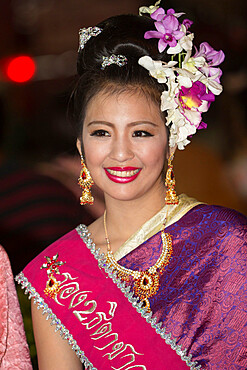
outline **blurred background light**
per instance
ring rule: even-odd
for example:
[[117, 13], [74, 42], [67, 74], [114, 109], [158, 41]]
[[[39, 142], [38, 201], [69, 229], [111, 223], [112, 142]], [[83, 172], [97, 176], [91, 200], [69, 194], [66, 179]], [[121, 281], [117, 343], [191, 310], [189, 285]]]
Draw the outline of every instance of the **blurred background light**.
[[24, 83], [32, 79], [35, 73], [36, 67], [36, 63], [35, 65], [34, 59], [29, 56], [23, 56], [20, 56], [12, 58], [9, 62], [7, 66], [6, 73], [8, 78], [12, 81], [18, 83]]

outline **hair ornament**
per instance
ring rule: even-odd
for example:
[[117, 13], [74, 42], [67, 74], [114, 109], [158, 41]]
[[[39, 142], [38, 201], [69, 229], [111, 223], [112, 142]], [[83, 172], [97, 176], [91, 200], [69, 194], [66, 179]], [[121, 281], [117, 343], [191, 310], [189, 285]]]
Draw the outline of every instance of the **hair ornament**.
[[198, 51], [195, 46], [195, 51], [193, 55], [193, 42], [194, 34], [188, 31], [193, 22], [189, 19], [185, 19], [181, 22], [177, 19], [185, 13], [175, 13], [174, 9], [168, 9], [167, 12], [161, 7], [157, 7], [157, 2], [153, 7], [149, 7], [149, 12], [150, 16], [154, 21], [155, 30], [147, 31], [144, 35], [145, 39], [158, 38], [158, 49], [160, 53], [165, 52], [172, 57], [169, 62], [157, 61], [148, 56], [141, 57], [138, 61], [140, 65], [149, 71], [149, 74], [159, 82], [165, 85], [165, 89], [161, 96], [161, 111], [167, 111], [167, 117], [166, 124], [170, 129], [170, 139], [169, 144], [171, 148], [177, 145], [178, 149], [183, 149], [189, 142], [188, 137], [196, 133], [197, 129], [205, 129], [208, 125], [202, 121], [202, 114], [209, 109], [211, 102], [215, 100], [215, 95], [219, 95], [223, 90], [220, 80], [222, 72], [218, 65], [223, 62], [225, 56], [222, 50], [216, 51], [206, 42], [201, 43]]
[[102, 31], [102, 29], [98, 27], [94, 26], [94, 27], [83, 28], [79, 30], [79, 49], [78, 51], [82, 50], [85, 46], [86, 42], [87, 43], [91, 37], [95, 37], [99, 35]]
[[121, 67], [127, 64], [128, 60], [127, 60], [126, 56], [122, 55], [117, 55], [113, 54], [108, 57], [107, 56], [103, 56], [103, 60], [101, 65], [101, 69], [103, 70], [108, 66], [112, 64], [115, 64]]

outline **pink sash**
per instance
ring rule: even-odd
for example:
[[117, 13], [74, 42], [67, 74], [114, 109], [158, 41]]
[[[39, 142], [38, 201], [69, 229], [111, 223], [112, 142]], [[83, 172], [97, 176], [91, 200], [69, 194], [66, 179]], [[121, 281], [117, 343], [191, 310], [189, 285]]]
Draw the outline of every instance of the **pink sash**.
[[[77, 231], [73, 231], [54, 243], [26, 267], [22, 273], [18, 275], [17, 281], [22, 284], [52, 321], [60, 332], [69, 342], [82, 362], [90, 369], [119, 370], [139, 369], [160, 370], [179, 370], [191, 368], [195, 369], [195, 365], [186, 354], [165, 331], [151, 316], [143, 311], [131, 294], [110, 272], [106, 273], [108, 267], [103, 258], [95, 248], [87, 233], [86, 228], [80, 226]], [[60, 281], [60, 290], [54, 299], [46, 296], [44, 292], [47, 280], [47, 274], [45, 269], [39, 270], [46, 261], [43, 256], [52, 257], [58, 253], [58, 260], [66, 262], [63, 266], [59, 266], [60, 275], [56, 274], [56, 279]], [[83, 243], [80, 236], [84, 239]]]

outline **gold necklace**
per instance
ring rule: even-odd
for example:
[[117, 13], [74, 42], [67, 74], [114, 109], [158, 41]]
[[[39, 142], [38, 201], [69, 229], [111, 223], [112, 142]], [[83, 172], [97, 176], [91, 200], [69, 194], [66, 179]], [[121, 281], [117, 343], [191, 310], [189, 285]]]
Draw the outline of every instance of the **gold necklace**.
[[131, 270], [120, 265], [116, 260], [111, 249], [109, 238], [106, 225], [106, 212], [105, 210], [103, 219], [104, 225], [105, 237], [107, 245], [107, 253], [106, 255], [108, 263], [112, 266], [118, 277], [127, 282], [131, 281], [130, 280], [130, 276], [132, 276], [134, 283], [134, 292], [140, 299], [143, 303], [143, 305], [149, 313], [151, 311], [150, 306], [149, 298], [156, 294], [160, 286], [160, 276], [169, 262], [173, 251], [172, 246], [172, 238], [170, 234], [164, 232], [165, 224], [161, 231], [161, 235], [163, 247], [160, 256], [154, 265], [144, 271]]

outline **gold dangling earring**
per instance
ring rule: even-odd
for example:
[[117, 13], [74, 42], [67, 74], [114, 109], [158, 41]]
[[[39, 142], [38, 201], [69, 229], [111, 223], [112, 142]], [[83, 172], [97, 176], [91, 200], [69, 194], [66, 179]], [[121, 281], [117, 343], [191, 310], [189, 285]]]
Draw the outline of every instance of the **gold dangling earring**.
[[80, 199], [80, 204], [83, 205], [89, 204], [92, 205], [94, 201], [94, 199], [90, 191], [91, 188], [94, 183], [89, 171], [84, 162], [83, 156], [81, 156], [81, 163], [82, 167], [79, 178], [78, 179], [78, 183], [83, 190]]
[[175, 190], [175, 177], [174, 175], [172, 162], [173, 158], [173, 154], [169, 156], [168, 162], [168, 166], [166, 174], [165, 185], [167, 190], [166, 191], [165, 203], [168, 204], [178, 204], [179, 200]]

